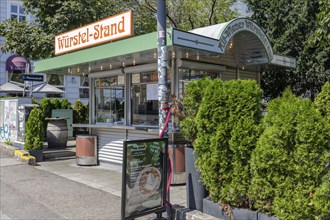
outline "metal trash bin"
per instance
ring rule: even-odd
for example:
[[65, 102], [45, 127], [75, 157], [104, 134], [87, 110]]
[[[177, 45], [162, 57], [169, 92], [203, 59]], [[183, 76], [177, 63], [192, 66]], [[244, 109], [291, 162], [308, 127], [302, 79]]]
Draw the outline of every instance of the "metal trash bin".
[[97, 158], [97, 136], [89, 135], [77, 135], [76, 138], [76, 161], [77, 165], [98, 165]]
[[186, 183], [185, 166], [185, 148], [184, 144], [180, 145], [174, 144], [169, 144], [168, 149], [169, 158], [171, 162], [172, 173], [171, 178], [172, 176], [171, 183], [172, 184], [184, 184]]

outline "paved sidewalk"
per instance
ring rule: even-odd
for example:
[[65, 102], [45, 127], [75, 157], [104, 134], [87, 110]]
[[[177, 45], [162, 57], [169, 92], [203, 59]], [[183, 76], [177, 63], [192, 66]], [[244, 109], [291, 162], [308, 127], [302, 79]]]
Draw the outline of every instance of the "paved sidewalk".
[[[122, 167], [119, 165], [104, 163], [98, 166], [78, 166], [76, 163], [75, 157], [69, 157], [65, 158], [49, 159], [39, 163], [34, 167], [37, 169], [43, 170], [48, 172], [65, 178], [91, 187], [111, 194], [115, 196], [121, 197], [122, 171]], [[189, 219], [200, 220], [209, 219], [207, 220], [218, 219], [214, 217], [195, 210], [190, 210], [186, 208], [186, 185], [172, 185], [170, 188], [170, 202], [175, 206], [175, 210], [180, 214], [175, 214], [183, 217], [176, 217], [176, 219]], [[0, 142], [0, 150], [7, 153], [9, 155], [13, 156], [15, 147], [9, 146]], [[138, 218], [139, 219], [153, 219], [152, 214], [147, 216]], [[75, 145], [74, 141], [69, 141], [68, 146], [72, 147]]]
[[[76, 165], [76, 160], [73, 158], [69, 158], [65, 159], [60, 159], [43, 161], [38, 163], [37, 168], [77, 182], [82, 183], [89, 186], [112, 194], [121, 197], [122, 171], [122, 167], [118, 165], [101, 163], [101, 165], [97, 166], [80, 166]], [[179, 185], [177, 186], [171, 186], [170, 191], [170, 203], [175, 204], [186, 206], [186, 185]]]

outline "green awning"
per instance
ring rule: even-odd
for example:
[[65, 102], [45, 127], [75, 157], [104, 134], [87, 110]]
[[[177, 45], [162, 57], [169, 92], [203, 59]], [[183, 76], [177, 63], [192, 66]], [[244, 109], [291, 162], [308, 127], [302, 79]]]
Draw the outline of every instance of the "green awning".
[[[114, 42], [112, 42], [102, 45], [78, 51], [39, 61], [35, 62], [35, 72], [43, 72], [58, 69], [64, 68], [80, 64], [87, 63], [124, 55], [136, 53], [144, 51], [153, 50], [157, 49], [157, 32], [151, 33], [126, 39]], [[167, 42], [168, 46], [172, 45], [171, 39], [168, 35]]]

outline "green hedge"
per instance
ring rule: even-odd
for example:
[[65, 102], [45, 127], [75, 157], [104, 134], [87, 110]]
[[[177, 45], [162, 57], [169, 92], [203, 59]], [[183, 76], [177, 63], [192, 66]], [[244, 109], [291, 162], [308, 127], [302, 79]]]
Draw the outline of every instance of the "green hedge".
[[208, 190], [210, 198], [214, 201], [224, 205], [249, 208], [274, 215], [281, 219], [324, 219], [330, 216], [330, 125], [329, 121], [330, 93], [330, 83], [326, 84], [313, 104], [310, 100], [297, 97], [287, 88], [282, 97], [270, 101], [267, 107], [267, 114], [261, 118], [261, 100], [262, 92], [255, 81], [239, 80], [222, 82], [218, 79], [213, 80], [205, 79], [191, 82], [186, 87], [183, 105], [186, 118], [180, 124], [181, 130], [193, 144], [198, 156], [196, 164], [202, 175], [202, 181]]
[[74, 103], [73, 110], [73, 123], [88, 123], [89, 115], [89, 108], [87, 103], [87, 105], [83, 104], [81, 100], [79, 99]]
[[254, 207], [260, 211], [274, 214], [281, 219], [308, 219], [320, 217], [320, 208], [312, 200], [320, 201], [313, 195], [321, 190], [322, 179], [328, 171], [330, 159], [328, 152], [330, 147], [329, 126], [310, 100], [295, 97], [290, 90], [286, 90], [282, 97], [271, 101], [267, 108], [267, 113], [263, 120], [263, 125], [265, 129], [258, 141], [257, 145], [252, 154], [251, 163], [252, 179], [250, 195], [254, 203]]
[[184, 118], [185, 119], [180, 122], [180, 130], [183, 135], [187, 141], [194, 142], [197, 136], [197, 126], [195, 118], [196, 118], [198, 111], [202, 101], [204, 92], [206, 87], [213, 82], [208, 78], [203, 78], [205, 79], [196, 80], [192, 81], [187, 84], [186, 84], [184, 92], [184, 98], [182, 102], [182, 105], [184, 109], [183, 114], [184, 112]]
[[321, 92], [318, 94], [315, 100], [315, 104], [317, 109], [321, 112], [322, 115], [326, 117], [329, 123], [330, 123], [330, 82], [327, 82], [322, 88]]
[[261, 131], [260, 123], [261, 117], [261, 109], [262, 91], [258, 86], [256, 82], [252, 80], [235, 80], [223, 82], [218, 78], [208, 83], [196, 117], [193, 121], [197, 126], [197, 138], [194, 144], [194, 148], [198, 155], [196, 164], [202, 175], [202, 180], [206, 187], [212, 200], [224, 204], [228, 204], [241, 207], [250, 207], [250, 202], [248, 196], [247, 197], [250, 184], [250, 160], [251, 152], [255, 147], [257, 139]]
[[61, 100], [57, 98], [51, 99], [47, 98], [43, 98], [40, 102], [35, 101], [37, 100], [33, 100], [34, 105], [35, 104], [38, 104], [42, 112], [43, 116], [42, 120], [44, 128], [44, 136], [46, 135], [45, 133], [47, 129], [47, 124], [48, 122], [44, 119], [49, 118], [53, 117], [52, 116], [52, 110], [55, 109], [71, 109], [71, 103], [65, 98]]

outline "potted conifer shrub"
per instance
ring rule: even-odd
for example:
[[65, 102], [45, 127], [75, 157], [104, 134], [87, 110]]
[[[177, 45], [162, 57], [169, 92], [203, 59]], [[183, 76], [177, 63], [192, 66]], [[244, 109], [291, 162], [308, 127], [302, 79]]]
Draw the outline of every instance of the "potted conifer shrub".
[[202, 101], [204, 91], [207, 86], [212, 80], [208, 78], [204, 78], [206, 79], [192, 81], [185, 86], [185, 91], [184, 98], [182, 102], [183, 112], [179, 112], [183, 115], [183, 119], [180, 123], [180, 130], [182, 134], [187, 141], [185, 152], [186, 185], [187, 207], [191, 209], [202, 211], [203, 209], [203, 200], [206, 196], [205, 186], [200, 182], [200, 172], [196, 169], [195, 164], [197, 156], [194, 150], [194, 142], [197, 136], [197, 126], [196, 119], [199, 108]]
[[[76, 124], [81, 124], [88, 123], [89, 115], [88, 116], [88, 111], [89, 109], [88, 104], [83, 104], [83, 102], [79, 99], [74, 103], [73, 110], [73, 123]], [[77, 134], [88, 134], [88, 129], [79, 127], [75, 127], [73, 132], [75, 137]]]
[[34, 107], [32, 110], [28, 119], [25, 126], [25, 133], [26, 131], [25, 138], [24, 149], [28, 151], [29, 151], [30, 155], [35, 157], [37, 162], [39, 162], [43, 161], [43, 148], [44, 134], [43, 115], [42, 111], [38, 108]]

